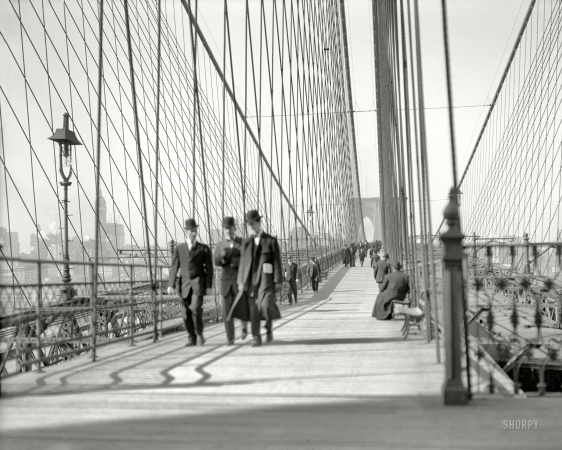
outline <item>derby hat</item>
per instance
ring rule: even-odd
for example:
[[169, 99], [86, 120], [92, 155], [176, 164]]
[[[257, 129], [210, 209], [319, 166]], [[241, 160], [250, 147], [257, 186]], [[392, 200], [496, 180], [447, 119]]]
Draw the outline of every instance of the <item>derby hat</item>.
[[223, 228], [229, 228], [233, 226], [236, 226], [235, 220], [234, 218], [229, 216], [225, 216], [223, 219], [222, 224]]
[[260, 220], [262, 216], [260, 216], [258, 211], [256, 210], [251, 210], [247, 212], [246, 217], [246, 223], [249, 223], [256, 222]]
[[198, 226], [196, 222], [195, 219], [186, 219], [184, 228], [187, 229], [197, 230]]

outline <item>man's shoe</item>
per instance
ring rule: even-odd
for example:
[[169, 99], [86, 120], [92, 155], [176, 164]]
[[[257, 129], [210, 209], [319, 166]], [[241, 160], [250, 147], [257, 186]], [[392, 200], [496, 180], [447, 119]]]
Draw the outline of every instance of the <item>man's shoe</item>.
[[248, 334], [247, 329], [242, 329], [241, 338], [243, 340], [245, 340]]
[[227, 343], [228, 346], [230, 346], [234, 345], [234, 340], [228, 340]]
[[204, 337], [203, 336], [202, 334], [200, 337], [200, 341], [201, 345], [204, 345], [206, 341]]
[[272, 333], [267, 333], [266, 342], [269, 343], [273, 341], [273, 333], [271, 332]]
[[195, 346], [197, 341], [195, 340], [197, 339], [189, 337], [188, 339], [188, 343], [187, 341], [186, 346]]
[[254, 347], [260, 346], [262, 342], [261, 341], [261, 337], [255, 337], [252, 342], [251, 346]]

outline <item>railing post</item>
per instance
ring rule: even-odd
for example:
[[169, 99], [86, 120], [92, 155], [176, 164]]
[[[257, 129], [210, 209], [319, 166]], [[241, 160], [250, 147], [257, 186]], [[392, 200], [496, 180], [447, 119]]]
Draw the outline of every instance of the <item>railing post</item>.
[[[153, 342], [158, 342], [158, 308], [156, 294], [155, 290], [157, 285], [157, 279], [155, 279], [154, 278], [151, 288], [151, 296], [153, 305]], [[158, 268], [156, 266], [154, 272], [154, 276], [157, 277], [158, 272]]]
[[525, 250], [525, 260], [524, 273], [529, 274], [530, 272], [530, 265], [529, 244], [529, 237], [528, 233], [524, 233], [523, 236], [523, 243]]
[[161, 266], [159, 269], [160, 273], [159, 282], [159, 307], [160, 329], [159, 336], [161, 340], [163, 336], [163, 288], [162, 284], [163, 276], [163, 270]]
[[[42, 282], [41, 263], [39, 262], [37, 263], [38, 285], [38, 291], [36, 301], [36, 337], [37, 355], [37, 359], [40, 360], [42, 352], [41, 351], [41, 337], [40, 339], [41, 331], [41, 315], [42, 293]], [[40, 372], [42, 371], [41, 366], [41, 361], [37, 361], [37, 371]]]
[[134, 331], [134, 327], [135, 319], [134, 315], [133, 296], [134, 272], [134, 267], [132, 264], [130, 267], [131, 276], [130, 277], [129, 295], [130, 313], [129, 311], [130, 316], [128, 321], [130, 337], [130, 346], [134, 346], [134, 337], [133, 339]]
[[462, 307], [464, 291], [463, 285], [462, 262], [463, 256], [462, 243], [463, 235], [460, 229], [458, 208], [455, 187], [449, 192], [449, 202], [443, 213], [449, 229], [439, 237], [443, 247], [443, 306], [445, 333], [445, 361], [446, 375], [443, 389], [445, 405], [453, 405], [466, 404], [468, 400], [468, 393], [463, 384], [461, 372], [461, 325], [464, 312]]
[[91, 263], [89, 266], [91, 271], [92, 286], [91, 299], [91, 317], [90, 323], [91, 341], [92, 361], [95, 362], [96, 360], [96, 350], [97, 328], [96, 330], [97, 322], [96, 317], [97, 285], [97, 265]]
[[22, 327], [18, 325], [18, 333], [15, 338], [16, 349], [16, 372], [21, 374], [22, 370], [22, 339], [21, 333]]

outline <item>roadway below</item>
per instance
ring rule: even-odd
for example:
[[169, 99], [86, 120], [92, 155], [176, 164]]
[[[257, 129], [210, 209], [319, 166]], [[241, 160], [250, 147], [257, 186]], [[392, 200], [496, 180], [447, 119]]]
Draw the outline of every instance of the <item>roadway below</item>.
[[[369, 267], [342, 268], [333, 269], [317, 294], [302, 294], [297, 305], [282, 307], [283, 318], [275, 323], [273, 343], [254, 348], [250, 346], [250, 338], [227, 347], [223, 324], [207, 325], [205, 346], [185, 347], [186, 332], [171, 333], [157, 343], [140, 342], [133, 348], [120, 343], [101, 348], [99, 360], [93, 363], [84, 357], [46, 369], [41, 373], [31, 372], [3, 380], [0, 404], [0, 446], [3, 450], [14, 449], [97, 449], [330, 449], [419, 448], [434, 449], [559, 448], [562, 440], [562, 402], [555, 398], [508, 398], [500, 396], [479, 396], [467, 406], [443, 407], [441, 393], [445, 367], [436, 363], [435, 345], [426, 343], [424, 336], [413, 334], [405, 342], [401, 335], [402, 321], [377, 321], [370, 316], [378, 289]], [[537, 429], [508, 429], [523, 420], [538, 420]]]

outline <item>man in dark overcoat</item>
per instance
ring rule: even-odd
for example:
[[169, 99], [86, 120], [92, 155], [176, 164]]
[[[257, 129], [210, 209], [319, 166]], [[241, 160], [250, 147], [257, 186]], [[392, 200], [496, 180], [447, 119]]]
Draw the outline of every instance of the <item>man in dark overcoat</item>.
[[317, 292], [318, 291], [318, 287], [319, 269], [314, 257], [310, 257], [309, 263], [307, 269], [309, 278], [311, 282], [311, 286], [313, 290], [313, 292]]
[[291, 257], [288, 257], [283, 269], [284, 271], [285, 282], [287, 283], [289, 288], [288, 293], [288, 298], [289, 304], [293, 304], [292, 298], [294, 294], [294, 303], [297, 304], [297, 296], [298, 268], [297, 264], [293, 262]]
[[388, 261], [390, 255], [384, 254], [380, 261], [377, 262], [375, 266], [374, 273], [375, 279], [379, 286], [379, 291], [380, 293], [381, 284], [383, 281], [385, 276], [391, 272], [391, 267]]
[[351, 265], [351, 253], [350, 249], [346, 244], [343, 250], [343, 254], [344, 264], [346, 268], [348, 263]]
[[239, 291], [237, 299], [245, 293], [248, 297], [250, 309], [251, 329], [253, 337], [252, 346], [259, 346], [262, 342], [260, 332], [260, 321], [265, 319], [265, 326], [267, 334], [267, 342], [273, 341], [272, 321], [281, 318], [281, 314], [276, 304], [276, 292], [282, 290], [283, 276], [280, 251], [277, 239], [262, 230], [261, 217], [257, 210], [250, 210], [246, 215], [246, 221], [254, 234], [242, 242], [241, 259], [238, 275], [238, 285]]
[[355, 267], [355, 263], [356, 257], [357, 247], [355, 243], [352, 243], [351, 246], [351, 252], [350, 263], [350, 267]]
[[392, 318], [392, 314], [393, 300], [404, 300], [410, 290], [409, 283], [409, 277], [401, 271], [402, 267], [401, 262], [396, 262], [394, 266], [395, 271], [386, 275], [380, 287], [379, 296], [378, 294], [371, 316], [379, 320], [388, 320]]
[[203, 307], [204, 295], [212, 295], [213, 269], [211, 251], [208, 246], [197, 241], [197, 231], [198, 227], [194, 219], [186, 219], [185, 228], [187, 238], [184, 243], [180, 243], [175, 247], [170, 268], [168, 294], [174, 293], [174, 288], [177, 271], [181, 269], [179, 292], [182, 315], [188, 336], [188, 345], [196, 345], [198, 335], [202, 346], [206, 342], [203, 333]]
[[370, 265], [373, 269], [374, 273], [374, 278], [376, 278], [376, 265], [380, 260], [380, 258], [378, 254], [372, 249], [371, 256], [371, 260]]
[[[236, 224], [233, 217], [223, 217], [223, 228], [225, 232], [226, 239], [219, 242], [215, 248], [214, 257], [215, 265], [222, 268], [221, 281], [221, 289], [220, 293], [223, 299], [223, 317], [227, 338], [227, 345], [233, 345], [235, 338], [235, 330], [234, 319], [237, 318], [241, 320], [242, 327], [241, 338], [243, 341], [247, 335], [247, 323], [250, 319], [249, 305], [245, 294], [237, 303], [235, 309], [229, 314], [233, 305], [238, 292], [237, 275], [241, 257], [241, 252], [242, 238], [236, 236]], [[230, 319], [226, 318], [230, 315]]]

